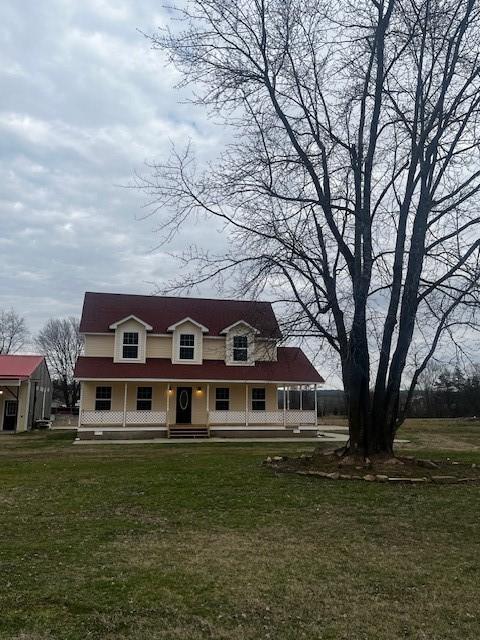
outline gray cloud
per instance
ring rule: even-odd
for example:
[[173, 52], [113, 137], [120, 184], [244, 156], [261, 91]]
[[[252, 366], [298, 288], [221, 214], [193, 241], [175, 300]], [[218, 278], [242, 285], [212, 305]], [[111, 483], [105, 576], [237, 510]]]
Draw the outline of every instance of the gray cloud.
[[[8, 1], [0, 4], [0, 32], [2, 101], [0, 107], [0, 263], [2, 270], [0, 308], [12, 306], [27, 317], [31, 332], [36, 332], [48, 317], [79, 313], [84, 290], [100, 290], [151, 293], [153, 283], [172, 278], [177, 265], [165, 254], [150, 251], [157, 244], [153, 231], [159, 220], [138, 221], [143, 201], [141, 193], [118, 186], [129, 184], [133, 170], [141, 168], [146, 159], [165, 157], [171, 141], [182, 144], [190, 138], [201, 151], [208, 154], [218, 147], [221, 134], [201, 111], [179, 103], [179, 96], [173, 89], [177, 75], [148, 44], [137, 29], [149, 32], [166, 23], [167, 13], [156, 0], [84, 0]], [[197, 238], [206, 241], [205, 227], [192, 228], [178, 241], [190, 244]]]

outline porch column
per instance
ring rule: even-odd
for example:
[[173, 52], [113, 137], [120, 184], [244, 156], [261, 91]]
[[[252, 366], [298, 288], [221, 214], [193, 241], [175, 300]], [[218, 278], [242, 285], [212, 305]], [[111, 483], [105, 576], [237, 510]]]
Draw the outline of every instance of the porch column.
[[[25, 410], [24, 430], [28, 432], [29, 426], [30, 411], [31, 391], [31, 379], [28, 380], [27, 395]], [[17, 423], [16, 430], [18, 430], [19, 410], [19, 402], [17, 399]], [[20, 400], [20, 394], [21, 386], [20, 384], [18, 396]]]
[[83, 404], [83, 391], [84, 383], [80, 381], [80, 395], [79, 410], [78, 423], [78, 427], [81, 427], [82, 422]]
[[206, 395], [206, 399], [207, 419], [207, 427], [209, 427], [210, 421], [210, 414], [209, 416], [210, 410], [210, 385], [211, 384], [207, 383]]
[[170, 396], [170, 384], [167, 384], [166, 401], [166, 426], [168, 429], [169, 425], [169, 416]]
[[249, 402], [248, 404], [249, 395], [248, 384], [245, 384], [245, 426], [249, 427], [248, 426], [248, 412]]
[[318, 409], [317, 404], [318, 404], [317, 397], [317, 386], [315, 383], [314, 388], [314, 401], [315, 419], [315, 426], [319, 425], [318, 424], [317, 409]]
[[303, 385], [300, 385], [299, 390], [299, 408], [301, 412], [303, 409]]
[[125, 381], [124, 388], [124, 396], [123, 415], [123, 427], [127, 426], [126, 425], [126, 421], [127, 403], [127, 384]]
[[283, 424], [285, 428], [286, 426], [286, 387], [284, 384], [283, 391]]

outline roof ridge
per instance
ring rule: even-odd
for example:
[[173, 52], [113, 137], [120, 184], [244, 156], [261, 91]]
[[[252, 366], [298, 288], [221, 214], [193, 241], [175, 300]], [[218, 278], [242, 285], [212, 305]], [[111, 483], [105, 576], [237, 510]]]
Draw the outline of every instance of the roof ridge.
[[99, 291], [98, 291], [86, 291], [84, 295], [104, 295], [124, 297], [136, 297], [147, 298], [166, 299], [164, 298], [179, 300], [198, 300], [222, 302], [265, 304], [272, 305], [272, 301], [262, 300], [244, 299], [209, 297], [181, 296], [149, 294], [124, 293]]

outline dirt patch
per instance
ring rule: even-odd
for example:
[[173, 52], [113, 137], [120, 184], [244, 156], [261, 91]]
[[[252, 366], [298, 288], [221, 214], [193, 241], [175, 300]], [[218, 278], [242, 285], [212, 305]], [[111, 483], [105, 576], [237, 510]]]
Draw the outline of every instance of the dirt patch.
[[432, 483], [444, 484], [449, 483], [480, 483], [480, 466], [474, 463], [470, 464], [453, 460], [449, 458], [432, 460], [428, 459], [422, 459], [406, 456], [362, 462], [354, 461], [345, 461], [333, 453], [315, 453], [311, 455], [304, 455], [294, 458], [283, 456], [268, 457], [263, 463], [278, 472], [310, 476], [314, 476], [331, 480], [355, 480], [383, 482]]

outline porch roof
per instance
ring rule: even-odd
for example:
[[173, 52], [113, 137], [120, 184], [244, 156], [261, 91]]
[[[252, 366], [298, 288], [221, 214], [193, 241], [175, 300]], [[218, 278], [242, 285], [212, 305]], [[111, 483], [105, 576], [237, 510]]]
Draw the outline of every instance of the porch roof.
[[301, 349], [293, 347], [279, 347], [277, 351], [277, 362], [258, 361], [254, 366], [227, 366], [223, 360], [204, 360], [202, 365], [182, 364], [172, 364], [171, 359], [157, 358], [147, 359], [146, 363], [115, 363], [112, 358], [102, 357], [81, 357], [77, 360], [75, 375], [76, 379], [93, 380], [129, 380], [127, 379], [173, 381], [178, 380], [201, 381], [264, 382], [305, 384], [323, 383], [323, 379], [310, 362]]
[[29, 378], [43, 361], [45, 356], [37, 355], [0, 355], [0, 380], [7, 380], [18, 379], [25, 380]]

